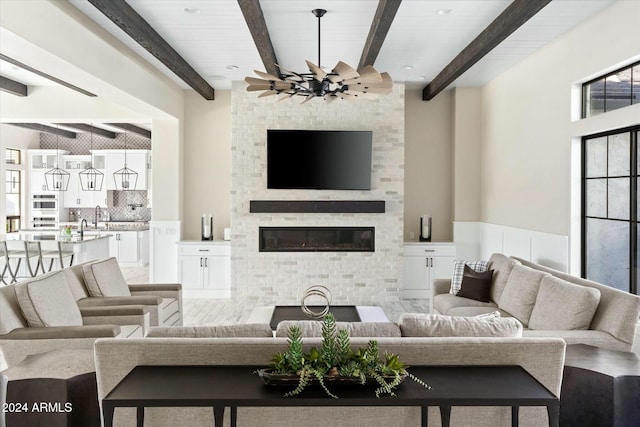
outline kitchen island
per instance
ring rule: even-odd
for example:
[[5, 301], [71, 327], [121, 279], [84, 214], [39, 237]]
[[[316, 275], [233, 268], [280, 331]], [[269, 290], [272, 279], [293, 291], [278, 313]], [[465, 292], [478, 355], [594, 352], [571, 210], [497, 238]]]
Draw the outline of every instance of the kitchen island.
[[[30, 251], [35, 250], [34, 254], [37, 256], [37, 249], [38, 243], [45, 242], [47, 246], [51, 246], [49, 242], [60, 242], [63, 251], [72, 251], [74, 255], [74, 259], [73, 263], [77, 264], [93, 260], [109, 258], [109, 241], [113, 236], [108, 233], [86, 233], [82, 237], [78, 234], [70, 235], [61, 235], [57, 233], [36, 231], [24, 231], [24, 232], [4, 234], [0, 235], [0, 242], [15, 240], [25, 241], [29, 246]], [[45, 243], [41, 244], [45, 247]]]

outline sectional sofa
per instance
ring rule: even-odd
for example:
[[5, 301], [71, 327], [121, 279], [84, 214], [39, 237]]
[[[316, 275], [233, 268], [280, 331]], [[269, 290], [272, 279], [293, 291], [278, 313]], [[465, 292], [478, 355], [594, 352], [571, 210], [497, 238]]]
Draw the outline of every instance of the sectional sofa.
[[[99, 400], [106, 396], [136, 365], [245, 365], [259, 367], [267, 367], [272, 355], [285, 350], [287, 343], [285, 338], [273, 337], [269, 324], [248, 326], [213, 328], [163, 328], [162, 332], [142, 339], [97, 339], [94, 347]], [[405, 337], [383, 337], [377, 339], [381, 350], [398, 354], [403, 362], [412, 365], [520, 365], [558, 397], [561, 386], [565, 348], [565, 342], [558, 338], [480, 338], [458, 337], [445, 338]], [[331, 426], [338, 427], [368, 426], [373, 427], [414, 427], [421, 424], [419, 408], [396, 407], [318, 408], [306, 407], [288, 408], [237, 408], [237, 424], [244, 427], [271, 427], [294, 426], [319, 427]], [[144, 424], [156, 427], [172, 427], [179, 425], [192, 427], [209, 426], [213, 424], [212, 408], [146, 408]], [[511, 427], [511, 407], [453, 407], [451, 415], [451, 427]], [[519, 418], [520, 427], [542, 427], [548, 425], [547, 409], [540, 407], [521, 407]], [[114, 426], [134, 426], [136, 422], [135, 408], [115, 408]], [[441, 426], [439, 411], [435, 406], [429, 409], [429, 426]], [[303, 342], [307, 352], [310, 346], [321, 346], [320, 338], [305, 338]], [[351, 338], [352, 347], [366, 346], [369, 338]], [[428, 376], [423, 381], [429, 382]]]
[[570, 344], [584, 344], [627, 352], [632, 350], [640, 314], [640, 297], [598, 283], [573, 276], [521, 259], [493, 253], [488, 264], [488, 269], [493, 271], [487, 302], [459, 296], [451, 291], [451, 280], [435, 279], [433, 300], [434, 312], [447, 315], [471, 316], [498, 311], [504, 316], [517, 318], [524, 326], [523, 337], [560, 337]]

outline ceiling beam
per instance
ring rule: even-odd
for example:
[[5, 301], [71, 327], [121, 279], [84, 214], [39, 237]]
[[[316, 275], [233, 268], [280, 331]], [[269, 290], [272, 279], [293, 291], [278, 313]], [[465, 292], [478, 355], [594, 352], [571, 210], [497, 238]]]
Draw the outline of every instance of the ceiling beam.
[[280, 71], [276, 65], [278, 62], [276, 56], [269, 34], [259, 0], [237, 0], [258, 51], [261, 57], [264, 66], [267, 73], [277, 76], [281, 75]]
[[11, 94], [23, 97], [27, 97], [28, 87], [20, 82], [15, 81], [3, 76], [0, 76], [0, 90]]
[[145, 137], [151, 139], [152, 134], [149, 130], [127, 123], [105, 123], [105, 125], [116, 127], [124, 130], [132, 132]]
[[366, 65], [373, 65], [375, 62], [402, 0], [379, 0], [377, 9], [372, 22], [370, 30], [365, 43], [358, 67], [359, 70]]
[[207, 100], [214, 100], [214, 90], [205, 79], [200, 76], [150, 25], [144, 18], [140, 15], [124, 0], [87, 0], [122, 30], [161, 62], [186, 83]]
[[504, 40], [548, 4], [552, 0], [514, 0], [501, 14], [466, 47], [423, 89], [423, 100], [430, 100], [443, 90]]
[[81, 123], [56, 123], [59, 125], [69, 127], [99, 135], [112, 139], [116, 139], [116, 133], [114, 132], [90, 125]]
[[88, 96], [92, 97], [96, 97], [97, 95], [85, 90], [65, 81], [38, 70], [27, 65], [3, 54], [0, 54], [0, 59], [7, 62], [40, 76], [73, 90]]
[[75, 139], [77, 134], [73, 132], [38, 123], [6, 123], [15, 126], [52, 134], [68, 138]]

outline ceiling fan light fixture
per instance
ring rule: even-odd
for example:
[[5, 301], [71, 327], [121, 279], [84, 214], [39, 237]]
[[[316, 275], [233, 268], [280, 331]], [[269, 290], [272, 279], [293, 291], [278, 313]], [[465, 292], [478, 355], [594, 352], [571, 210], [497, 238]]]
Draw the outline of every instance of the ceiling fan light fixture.
[[287, 70], [275, 63], [281, 74], [277, 76], [260, 71], [253, 70], [261, 79], [249, 76], [244, 79], [248, 83], [247, 91], [262, 91], [258, 97], [265, 97], [273, 95], [281, 95], [281, 100], [291, 98], [295, 95], [304, 97], [303, 104], [313, 98], [321, 98], [327, 101], [332, 101], [338, 98], [351, 101], [357, 98], [375, 99], [379, 94], [389, 94], [393, 88], [393, 81], [388, 73], [380, 73], [369, 64], [357, 70], [340, 60], [330, 72], [324, 70], [320, 62], [321, 44], [321, 19], [327, 11], [323, 9], [313, 9], [311, 13], [318, 18], [318, 58], [317, 65], [307, 59], [306, 63], [309, 69], [309, 73], [298, 73]]

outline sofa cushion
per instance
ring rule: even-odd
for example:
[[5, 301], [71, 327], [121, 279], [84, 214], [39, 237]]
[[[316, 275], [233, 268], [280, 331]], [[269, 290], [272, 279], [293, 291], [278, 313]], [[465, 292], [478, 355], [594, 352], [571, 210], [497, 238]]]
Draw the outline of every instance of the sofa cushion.
[[65, 275], [62, 271], [56, 271], [15, 285], [16, 296], [24, 317], [30, 327], [77, 326], [83, 325], [81, 314], [67, 283]]
[[473, 270], [478, 272], [482, 272], [487, 271], [488, 261], [473, 261], [455, 260], [453, 266], [453, 271], [452, 275], [450, 293], [456, 295], [460, 289], [463, 278], [465, 265], [469, 267]]
[[520, 262], [501, 254], [496, 253], [490, 256], [488, 269], [492, 269], [494, 271], [492, 279], [491, 300], [496, 302], [499, 301], [503, 291], [506, 286], [509, 276], [514, 266], [520, 264]]
[[115, 257], [110, 258], [94, 262], [83, 265], [83, 275], [87, 289], [90, 295], [95, 297], [130, 296], [130, 291], [120, 269]]
[[600, 291], [592, 288], [573, 284], [561, 279], [551, 276], [547, 276], [542, 279], [534, 307], [529, 322], [529, 329], [564, 330], [585, 330], [589, 328], [600, 299]]
[[27, 326], [26, 320], [22, 317], [21, 310], [16, 297], [14, 285], [4, 286], [0, 285], [0, 335], [6, 334], [15, 329], [23, 328]]
[[479, 307], [488, 309], [488, 311], [494, 311], [499, 306], [493, 302], [486, 303], [454, 295], [448, 294], [443, 294], [435, 295], [433, 299], [433, 308], [442, 314], [452, 314], [448, 311], [457, 307]]
[[490, 302], [493, 269], [482, 272], [477, 272], [465, 264], [463, 278], [460, 290], [458, 292], [456, 296], [468, 298], [478, 301], [485, 302]]
[[527, 328], [536, 299], [541, 280], [550, 274], [521, 265], [515, 265], [510, 274], [506, 285], [499, 301], [499, 307], [506, 311], [519, 320]]
[[238, 325], [210, 326], [195, 326], [189, 327], [185, 326], [167, 327], [153, 327], [149, 329], [146, 335], [148, 337], [165, 337], [188, 338], [214, 338], [237, 337], [273, 337], [273, 332], [268, 324], [240, 324]]
[[[396, 324], [389, 322], [336, 322], [337, 330], [346, 329], [351, 337], [401, 337], [401, 333], [399, 328]], [[275, 335], [277, 337], [287, 337], [289, 332], [290, 327], [295, 325], [299, 327], [303, 337], [321, 337], [323, 321], [305, 320], [299, 321], [291, 320], [278, 322]]]
[[403, 337], [522, 337], [523, 325], [514, 318], [505, 318], [493, 316], [475, 317], [452, 316], [432, 314], [421, 314], [405, 313], [400, 316], [399, 324]]

